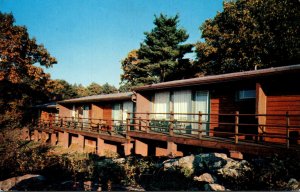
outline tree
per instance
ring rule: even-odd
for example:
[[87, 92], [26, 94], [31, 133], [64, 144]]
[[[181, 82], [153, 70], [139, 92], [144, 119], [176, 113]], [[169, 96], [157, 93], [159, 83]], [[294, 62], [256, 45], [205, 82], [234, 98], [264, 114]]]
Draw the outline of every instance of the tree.
[[133, 50], [131, 51], [130, 51], [125, 59], [121, 61], [121, 62], [123, 73], [121, 76], [121, 84], [120, 88], [123, 90], [122, 92], [130, 90], [130, 89], [132, 86], [143, 85], [144, 81], [146, 78], [148, 74], [148, 71], [140, 65], [140, 61], [138, 58], [138, 50]]
[[198, 42], [196, 47], [198, 71], [207, 74], [216, 74], [240, 71], [252, 70], [256, 67], [265, 68], [296, 64], [300, 62], [300, 24], [299, 26], [300, 13], [299, 9], [300, 3], [298, 0], [239, 0], [235, 1], [224, 2], [223, 6], [224, 10], [216, 15], [213, 19], [206, 20], [200, 29], [205, 42]]
[[52, 80], [50, 86], [51, 91], [55, 96], [56, 97], [51, 100], [61, 100], [73, 98], [78, 97], [77, 93], [74, 87], [66, 81], [64, 80], [58, 79], [56, 80]]
[[48, 101], [51, 96], [51, 94], [46, 86], [50, 79], [50, 75], [43, 72], [43, 69], [33, 64], [40, 64], [41, 66], [50, 67], [56, 63], [56, 59], [50, 55], [43, 45], [39, 45], [34, 38], [30, 38], [25, 26], [18, 26], [14, 25], [15, 20], [12, 14], [0, 13], [0, 106], [1, 104], [0, 113], [0, 127], [9, 126], [14, 124], [18, 127], [18, 123], [25, 119], [23, 111], [35, 103], [40, 102]]
[[[128, 55], [122, 62], [122, 68], [124, 73], [121, 77], [122, 81], [126, 81], [133, 85], [149, 84], [171, 80], [185, 78], [186, 73], [180, 73], [181, 69], [189, 67], [192, 65], [185, 65], [188, 63], [183, 58], [186, 53], [192, 52], [192, 44], [181, 44], [189, 38], [185, 30], [181, 28], [178, 28], [179, 16], [169, 17], [160, 13], [160, 17], [155, 16], [154, 24], [155, 26], [151, 32], [145, 32], [146, 37], [143, 43], [141, 43], [140, 47], [137, 51], [135, 50], [131, 51]], [[176, 76], [172, 74], [178, 74]]]
[[94, 82], [93, 82], [87, 87], [88, 93], [88, 95], [97, 95], [102, 93], [102, 86]]
[[80, 84], [79, 85], [75, 84], [73, 86], [74, 90], [75, 88], [76, 93], [76, 97], [84, 97], [89, 95], [87, 88]]
[[118, 92], [117, 88], [107, 83], [106, 83], [102, 85], [102, 90], [104, 94], [117, 93]]

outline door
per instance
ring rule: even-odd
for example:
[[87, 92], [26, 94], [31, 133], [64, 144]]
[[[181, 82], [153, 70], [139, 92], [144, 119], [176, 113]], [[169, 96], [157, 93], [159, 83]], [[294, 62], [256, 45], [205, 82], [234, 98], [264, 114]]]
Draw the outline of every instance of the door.
[[122, 122], [122, 116], [121, 105], [119, 102], [118, 104], [114, 104], [113, 106], [112, 117], [114, 126], [115, 125], [119, 125], [120, 123], [121, 120]]
[[88, 105], [84, 105], [83, 108], [83, 122], [85, 126], [88, 126], [89, 120], [89, 106]]
[[128, 112], [132, 113], [130, 114], [130, 118], [134, 115], [132, 114], [133, 110], [133, 103], [130, 101], [125, 101], [127, 102], [123, 102], [123, 118], [122, 118], [124, 123], [126, 123], [127, 115]]
[[[203, 121], [201, 128], [202, 131], [209, 131], [209, 124], [207, 124], [209, 121], [209, 115], [207, 115], [209, 112], [209, 92], [207, 91], [197, 91], [195, 92], [194, 107], [194, 113], [198, 114], [200, 112], [205, 115], [202, 115], [201, 118], [202, 123]], [[194, 121], [198, 121], [199, 120], [199, 116], [197, 115], [194, 116]], [[193, 129], [198, 129], [198, 124], [194, 124]], [[203, 135], [208, 135], [208, 133], [207, 132], [203, 132]], [[197, 133], [199, 132], [194, 132]]]
[[[173, 94], [173, 105], [174, 119], [178, 121], [175, 122], [175, 127], [179, 129], [179, 130], [174, 130], [175, 133], [191, 133], [191, 123], [181, 122], [179, 121], [187, 121], [191, 120], [191, 115], [187, 115], [188, 112], [189, 114], [192, 110], [191, 111], [192, 101], [192, 95], [191, 90], [181, 90], [179, 91], [174, 91]], [[182, 114], [175, 114], [177, 113], [184, 113]], [[180, 130], [181, 129], [186, 129], [184, 130]]]

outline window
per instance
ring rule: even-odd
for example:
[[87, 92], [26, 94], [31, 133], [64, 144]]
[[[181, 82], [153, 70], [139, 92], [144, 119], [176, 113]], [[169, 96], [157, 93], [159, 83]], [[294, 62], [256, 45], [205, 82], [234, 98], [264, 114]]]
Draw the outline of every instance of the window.
[[[207, 91], [197, 91], [195, 92], [194, 109], [194, 113], [198, 113], [200, 112], [203, 114], [208, 114], [209, 112], [209, 92]], [[208, 115], [202, 115], [201, 121], [204, 122], [208, 122], [209, 118]], [[201, 127], [203, 131], [207, 131], [209, 126], [207, 125], [209, 124], [202, 124], [202, 127]], [[198, 115], [195, 115], [194, 120], [197, 121], [198, 121], [199, 118]], [[194, 124], [195, 127], [192, 128], [197, 129], [198, 125], [199, 124]], [[205, 135], [208, 133], [202, 133]]]
[[[127, 118], [127, 112], [133, 112], [133, 103], [130, 101], [125, 101], [127, 102], [123, 102], [123, 121], [125, 122]], [[133, 115], [134, 114], [131, 114], [131, 118]]]
[[[169, 112], [170, 94], [169, 92], [158, 92], [160, 93], [155, 93], [154, 100], [154, 113], [168, 113]], [[156, 114], [155, 117], [155, 118], [160, 119], [165, 119], [167, 118], [167, 114]]]
[[[189, 113], [191, 110], [191, 103], [192, 95], [190, 90], [185, 90], [181, 91], [174, 91], [173, 98], [173, 112], [176, 113]], [[182, 120], [186, 120], [188, 119], [188, 115], [183, 115], [175, 114], [174, 117], [175, 119]]]
[[248, 90], [244, 89], [246, 90], [240, 90], [238, 95], [238, 99], [240, 100], [247, 99], [251, 99], [256, 98], [256, 91], [254, 90]]
[[89, 106], [87, 105], [83, 105], [81, 109], [82, 109], [82, 119], [83, 117], [82, 121], [86, 127], [87, 125], [88, 127], [89, 118], [88, 120], [89, 116]]
[[114, 104], [113, 107], [112, 116], [113, 120], [121, 120], [122, 118], [121, 104], [119, 102], [118, 104]]
[[76, 111], [75, 106], [75, 105], [72, 106], [71, 117], [75, 117], [76, 113], [75, 115], [76, 112], [75, 109]]

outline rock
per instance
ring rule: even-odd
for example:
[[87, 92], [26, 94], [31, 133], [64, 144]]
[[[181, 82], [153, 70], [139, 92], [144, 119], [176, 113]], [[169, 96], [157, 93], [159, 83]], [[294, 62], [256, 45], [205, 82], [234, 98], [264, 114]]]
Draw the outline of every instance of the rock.
[[145, 189], [140, 186], [129, 186], [125, 188], [127, 189], [125, 190], [130, 191], [147, 191]]
[[84, 190], [87, 191], [91, 191], [92, 189], [92, 181], [85, 181], [83, 182], [84, 186]]
[[178, 162], [178, 166], [187, 168], [192, 169], [193, 169], [193, 165], [195, 157], [194, 155], [189, 155], [191, 156], [186, 156], [179, 159]]
[[190, 170], [193, 174], [196, 170], [196, 173], [200, 172], [199, 173], [207, 171], [214, 172], [226, 165], [227, 161], [232, 159], [228, 158], [226, 154], [218, 153], [208, 153], [204, 154], [199, 154], [195, 156], [193, 155], [183, 157], [176, 159], [170, 159], [166, 161], [163, 163], [164, 169], [165, 170], [175, 170], [179, 168], [179, 169], [183, 170]]
[[240, 178], [247, 175], [246, 174], [247, 172], [251, 172], [252, 171], [252, 167], [251, 166], [246, 160], [238, 161], [236, 161], [231, 159], [229, 160], [228, 160], [226, 165], [222, 168], [218, 170], [218, 174], [225, 178], [230, 178], [234, 179], [236, 178]]
[[[8, 191], [9, 190], [26, 190], [34, 185], [37, 187], [46, 180], [45, 177], [44, 177], [40, 175], [26, 174], [27, 175], [16, 177], [10, 178], [3, 181], [0, 181], [0, 190]], [[34, 189], [36, 189], [35, 187]]]
[[125, 158], [119, 158], [117, 159], [113, 159], [112, 161], [118, 164], [122, 164], [125, 163]]
[[215, 172], [219, 169], [226, 165], [227, 161], [231, 160], [232, 159], [228, 158], [226, 154], [218, 153], [208, 153], [206, 154], [200, 154], [195, 156], [195, 159], [194, 166], [197, 172], [202, 172], [206, 171]]
[[224, 186], [217, 184], [205, 184], [204, 186], [204, 190], [207, 191], [225, 191], [226, 190]]
[[214, 183], [218, 180], [210, 174], [209, 173], [205, 173], [197, 177], [196, 175], [193, 179], [196, 181], [210, 183]]
[[300, 188], [300, 184], [296, 179], [292, 178], [291, 178], [288, 183], [287, 186], [288, 190], [299, 190]]

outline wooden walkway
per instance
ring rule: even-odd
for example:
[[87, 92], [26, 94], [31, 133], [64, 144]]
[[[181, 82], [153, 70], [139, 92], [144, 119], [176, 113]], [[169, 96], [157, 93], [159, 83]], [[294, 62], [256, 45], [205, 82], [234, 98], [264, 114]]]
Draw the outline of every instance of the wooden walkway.
[[[67, 132], [73, 134], [79, 134], [87, 137], [100, 138], [104, 140], [122, 143], [134, 142], [137, 139], [144, 139], [154, 141], [172, 142], [178, 145], [187, 146], [234, 151], [238, 151], [243, 153], [256, 155], [280, 153], [300, 153], [300, 140], [299, 135], [292, 137], [290, 133], [300, 133], [300, 115], [278, 115], [278, 118], [285, 118], [284, 124], [251, 124], [238, 121], [249, 114], [214, 114], [215, 115], [232, 116], [235, 122], [208, 122], [202, 121], [202, 116], [213, 114], [183, 114], [185, 115], [198, 116], [197, 121], [186, 120], [180, 121], [174, 119], [174, 113], [167, 113], [171, 118], [164, 120], [157, 120], [150, 117], [151, 113], [136, 113], [132, 114], [128, 113], [126, 120], [82, 119], [76, 119], [68, 117], [64, 117], [50, 121], [41, 121], [37, 124], [36, 129], [50, 133], [57, 132]], [[233, 130], [225, 132], [224, 131], [208, 130], [202, 128], [206, 126], [216, 125], [221, 126], [233, 127]], [[252, 127], [251, 131], [260, 128], [265, 132], [249, 133], [243, 132], [243, 128], [248, 127]], [[275, 133], [264, 131], [269, 129], [272, 130], [280, 130]], [[255, 117], [261, 117], [264, 115], [252, 114]], [[189, 123], [189, 129], [186, 127], [181, 127]], [[272, 118], [277, 116], [269, 114]]]

